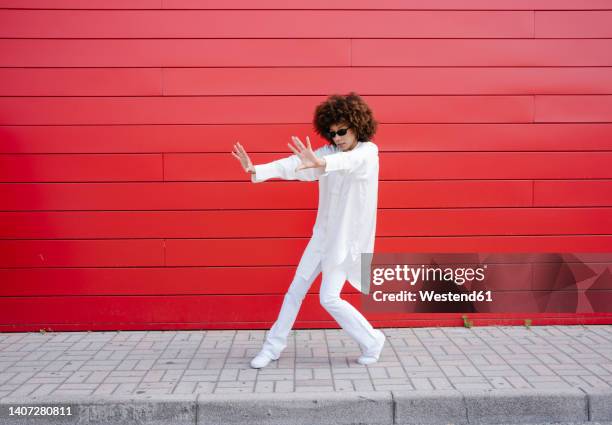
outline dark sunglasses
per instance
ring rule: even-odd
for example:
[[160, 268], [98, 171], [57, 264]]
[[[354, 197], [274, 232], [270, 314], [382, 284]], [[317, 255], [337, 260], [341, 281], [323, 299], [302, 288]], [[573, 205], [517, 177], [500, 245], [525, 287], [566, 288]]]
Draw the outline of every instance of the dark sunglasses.
[[347, 134], [347, 132], [350, 127], [349, 125], [349, 127], [337, 130], [338, 131], [330, 131], [327, 133], [330, 139], [333, 139], [336, 135], [343, 136]]

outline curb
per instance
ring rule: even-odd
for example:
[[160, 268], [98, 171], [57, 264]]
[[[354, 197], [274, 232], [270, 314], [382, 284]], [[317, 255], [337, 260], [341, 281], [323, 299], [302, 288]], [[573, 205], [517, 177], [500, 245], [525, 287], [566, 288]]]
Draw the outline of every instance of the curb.
[[[326, 393], [206, 394], [176, 395], [62, 397], [56, 396], [32, 397], [25, 402], [22, 398], [0, 398], [0, 424], [152, 424], [264, 424], [268, 425], [303, 424], [441, 424], [467, 424], [575, 422], [612, 421], [612, 389], [588, 389], [576, 388], [551, 390], [529, 389], [406, 391], [381, 391]], [[66, 414], [70, 406], [72, 415], [38, 416], [9, 416], [9, 409], [16, 406], [46, 406], [63, 407]]]

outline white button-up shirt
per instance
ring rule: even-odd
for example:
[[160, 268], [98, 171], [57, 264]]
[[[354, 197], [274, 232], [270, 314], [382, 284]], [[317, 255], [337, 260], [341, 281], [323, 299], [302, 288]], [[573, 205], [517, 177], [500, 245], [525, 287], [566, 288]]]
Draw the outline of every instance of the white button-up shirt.
[[347, 279], [352, 286], [361, 292], [361, 253], [372, 253], [375, 239], [379, 168], [378, 147], [373, 141], [359, 142], [351, 151], [345, 152], [329, 144], [314, 151], [316, 157], [325, 157], [327, 166], [294, 171], [302, 163], [297, 155], [255, 166], [256, 173], [251, 175], [251, 181], [255, 183], [262, 182], [271, 178], [280, 178], [286, 180], [319, 181], [319, 198], [317, 215], [312, 235], [299, 263], [296, 273], [307, 279], [321, 260], [323, 272], [341, 264], [347, 272]]

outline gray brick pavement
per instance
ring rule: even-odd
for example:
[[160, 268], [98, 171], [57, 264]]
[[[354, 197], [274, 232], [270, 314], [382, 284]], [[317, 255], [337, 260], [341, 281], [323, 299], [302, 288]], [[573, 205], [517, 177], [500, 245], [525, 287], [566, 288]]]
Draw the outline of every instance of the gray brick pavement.
[[379, 362], [367, 367], [354, 362], [360, 354], [357, 344], [341, 329], [292, 331], [287, 348], [279, 360], [260, 370], [251, 369], [248, 362], [259, 350], [266, 334], [265, 330], [84, 332], [0, 333], [0, 398], [18, 396], [24, 399], [39, 395], [125, 395], [267, 393], [348, 392], [397, 390], [408, 391], [524, 389], [560, 388], [612, 389], [612, 325], [590, 325], [586, 326], [481, 327], [465, 328], [383, 328], [387, 341]]

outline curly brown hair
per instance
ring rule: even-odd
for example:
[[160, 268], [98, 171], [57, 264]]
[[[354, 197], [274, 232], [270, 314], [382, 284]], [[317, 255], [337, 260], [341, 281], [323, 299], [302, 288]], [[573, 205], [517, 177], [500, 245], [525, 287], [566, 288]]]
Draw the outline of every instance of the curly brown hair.
[[354, 92], [351, 92], [346, 96], [334, 94], [330, 96], [316, 108], [313, 121], [315, 131], [333, 145], [333, 141], [329, 136], [329, 129], [331, 125], [345, 123], [351, 126], [359, 142], [363, 142], [367, 141], [375, 134], [378, 123], [374, 118], [371, 109], [359, 95]]

